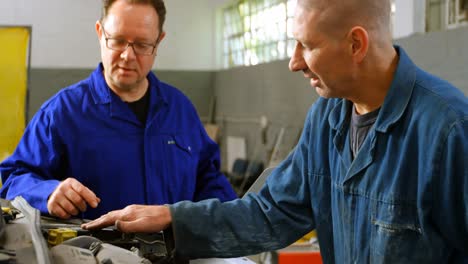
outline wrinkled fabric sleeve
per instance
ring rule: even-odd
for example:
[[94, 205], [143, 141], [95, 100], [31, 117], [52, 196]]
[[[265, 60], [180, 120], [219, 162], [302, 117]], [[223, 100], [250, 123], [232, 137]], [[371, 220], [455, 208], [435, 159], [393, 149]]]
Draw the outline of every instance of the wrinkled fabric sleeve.
[[223, 202], [235, 199], [237, 196], [225, 175], [220, 172], [220, 154], [218, 145], [210, 139], [197, 116], [197, 124], [201, 144], [200, 157], [197, 172], [197, 178], [196, 191], [194, 201], [199, 201], [211, 198], [218, 198]]
[[440, 151], [440, 160], [434, 163], [441, 165], [438, 169], [438, 180], [434, 185], [434, 204], [433, 217], [442, 235], [455, 250], [462, 253], [463, 255], [468, 256], [468, 245], [467, 241], [468, 235], [468, 142], [468, 120], [465, 116], [465, 118], [451, 126], [446, 141], [441, 144]]
[[58, 185], [59, 181], [53, 177], [54, 173], [58, 169], [60, 160], [60, 145], [56, 131], [52, 119], [42, 108], [33, 118], [28, 125], [22, 137], [13, 154], [0, 164], [0, 169], [3, 185], [0, 191], [1, 197], [9, 200], [13, 199], [17, 196], [21, 196], [27, 200], [29, 204], [42, 212], [40, 213], [48, 213], [47, 206], [47, 200], [49, 196]]
[[251, 193], [242, 199], [223, 203], [214, 199], [193, 203], [185, 201], [170, 206], [172, 216], [174, 233], [176, 240], [176, 253], [191, 258], [214, 257], [237, 257], [282, 248], [292, 243], [314, 228], [315, 224], [310, 202], [310, 195], [308, 171], [308, 145], [311, 129], [308, 117], [302, 134], [298, 144], [286, 159], [271, 174], [258, 194]]

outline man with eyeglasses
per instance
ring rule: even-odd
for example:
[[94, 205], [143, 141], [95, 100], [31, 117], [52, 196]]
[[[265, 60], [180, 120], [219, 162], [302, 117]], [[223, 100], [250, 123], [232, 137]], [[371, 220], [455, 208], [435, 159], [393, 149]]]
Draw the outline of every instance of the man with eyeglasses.
[[9, 200], [20, 194], [32, 205], [44, 213], [64, 219], [79, 215], [84, 218], [93, 219], [115, 209], [119, 209], [131, 204], [165, 204], [185, 200], [197, 201], [215, 197], [223, 201], [231, 200], [236, 196], [225, 176], [219, 172], [219, 148], [207, 135], [192, 104], [180, 91], [160, 81], [151, 71], [158, 50], [158, 46], [165, 36], [163, 29], [166, 12], [163, 0], [103, 0], [102, 17], [95, 26], [101, 49], [102, 62], [89, 78], [64, 89], [44, 104], [29, 124], [15, 152], [0, 165], [0, 172], [4, 183], [0, 196]]

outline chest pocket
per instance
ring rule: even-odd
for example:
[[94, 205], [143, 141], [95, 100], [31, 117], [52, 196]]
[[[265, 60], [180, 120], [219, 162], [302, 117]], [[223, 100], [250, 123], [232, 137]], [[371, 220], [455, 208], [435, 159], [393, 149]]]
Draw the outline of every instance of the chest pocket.
[[[195, 139], [189, 137], [189, 135], [179, 134], [164, 134], [160, 136], [161, 138], [162, 147], [163, 153], [159, 152], [160, 157], [156, 159], [157, 164], [156, 166], [157, 170], [156, 174], [160, 180], [154, 182], [159, 185], [159, 181], [164, 182], [164, 186], [160, 187], [163, 192], [167, 194], [166, 202], [174, 202], [182, 200], [188, 200], [193, 199], [196, 184], [198, 159], [198, 147]], [[162, 169], [163, 173], [159, 170]]]
[[371, 250], [370, 263], [423, 263], [430, 262], [432, 258], [431, 251], [428, 242], [423, 238], [421, 228], [418, 222], [417, 210], [416, 206], [396, 204], [391, 204], [378, 202], [374, 207], [372, 213]]
[[165, 151], [165, 159], [168, 163], [168, 170], [171, 171], [175, 168], [185, 168], [191, 171], [195, 168], [192, 167], [196, 154], [196, 146], [193, 146], [191, 142], [188, 138], [183, 135], [168, 135], [164, 137]]
[[180, 150], [184, 152], [190, 156], [192, 155], [193, 148], [187, 139], [180, 135], [173, 135], [168, 141], [168, 145], [174, 145]]

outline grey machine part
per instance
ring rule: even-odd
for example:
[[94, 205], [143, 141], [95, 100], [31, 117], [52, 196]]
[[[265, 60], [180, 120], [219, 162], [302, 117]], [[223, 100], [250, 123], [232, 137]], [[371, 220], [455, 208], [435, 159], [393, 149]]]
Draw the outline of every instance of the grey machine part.
[[[0, 220], [0, 264], [6, 263], [13, 264], [45, 264], [80, 263], [119, 264], [142, 263], [140, 264], [163, 263], [179, 264], [167, 256], [171, 253], [166, 246], [163, 232], [151, 234], [124, 234], [112, 228], [108, 228], [94, 232], [81, 229], [79, 224], [72, 221], [64, 222], [58, 219], [54, 221], [50, 218], [42, 219], [39, 211], [29, 205], [23, 197], [17, 197], [7, 205], [6, 200], [2, 200], [2, 205], [9, 207], [20, 213], [14, 218], [5, 223], [5, 215], [2, 210], [2, 216]], [[68, 228], [77, 230], [77, 237], [66, 241], [58, 245], [49, 248], [45, 237], [48, 230], [57, 228]], [[99, 237], [91, 237], [95, 234]], [[149, 256], [151, 260], [145, 257]]]
[[[76, 221], [64, 221], [41, 216], [39, 211], [32, 207], [21, 197], [16, 197], [11, 203], [5, 204], [6, 200], [1, 200], [3, 206], [12, 207], [18, 214], [12, 219], [5, 221], [5, 215], [2, 210], [2, 216], [0, 220], [0, 264], [6, 263], [11, 264], [113, 264], [128, 264], [132, 263], [147, 264], [180, 264], [184, 263], [197, 264], [254, 264], [246, 257], [226, 259], [200, 259], [194, 260], [178, 259], [172, 256], [173, 248], [169, 247], [173, 238], [168, 236], [172, 232], [164, 232], [148, 234], [123, 234], [112, 228], [107, 228], [94, 233], [81, 229]], [[69, 228], [77, 230], [77, 237], [67, 240], [62, 243], [49, 248], [45, 237], [48, 230], [57, 228]], [[256, 183], [262, 180], [260, 176]], [[250, 190], [255, 189], [255, 183]]]
[[[41, 264], [51, 264], [48, 247], [43, 237], [42, 232], [40, 226], [40, 212], [34, 208], [30, 206], [24, 198], [19, 196], [12, 201], [12, 205], [22, 213], [29, 224], [30, 229], [31, 241], [34, 249], [33, 254], [34, 252], [36, 262], [34, 263]], [[24, 254], [19, 254], [20, 257]]]

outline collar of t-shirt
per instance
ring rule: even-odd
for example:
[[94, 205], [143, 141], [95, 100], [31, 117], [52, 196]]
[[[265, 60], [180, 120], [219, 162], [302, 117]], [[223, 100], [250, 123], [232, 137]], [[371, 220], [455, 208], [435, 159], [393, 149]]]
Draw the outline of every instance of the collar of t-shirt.
[[362, 115], [358, 115], [354, 106], [354, 104], [352, 108], [349, 136], [350, 134], [350, 145], [353, 156], [355, 158], [367, 135], [374, 124], [379, 114], [380, 108], [368, 113]]
[[132, 102], [125, 102], [130, 108], [136, 116], [139, 121], [143, 124], [146, 124], [146, 121], [148, 113], [150, 97], [150, 90], [148, 87], [147, 90], [143, 96], [139, 100]]

